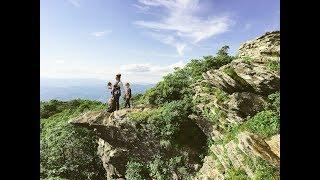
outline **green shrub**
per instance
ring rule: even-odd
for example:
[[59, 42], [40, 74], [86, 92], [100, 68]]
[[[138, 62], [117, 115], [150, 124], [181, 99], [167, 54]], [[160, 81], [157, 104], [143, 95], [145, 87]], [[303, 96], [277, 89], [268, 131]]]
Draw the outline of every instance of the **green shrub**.
[[155, 156], [155, 158], [148, 164], [150, 175], [153, 179], [161, 180], [172, 179], [172, 172], [176, 172], [180, 178], [185, 179], [190, 179], [191, 177], [190, 170], [185, 166], [186, 164], [186, 157], [188, 156], [176, 156], [166, 160], [164, 160], [159, 156]]
[[152, 115], [158, 113], [156, 112], [160, 110], [156, 109], [150, 109], [152, 110], [137, 112], [133, 112], [128, 115], [128, 118], [133, 121], [140, 122], [146, 122]]
[[227, 170], [228, 179], [233, 180], [245, 180], [249, 179], [249, 178], [245, 171], [241, 169], [237, 169], [231, 168]]
[[269, 106], [268, 108], [275, 111], [279, 114], [280, 114], [280, 92], [275, 92], [277, 93], [270, 94], [268, 97], [269, 102]]
[[189, 89], [190, 81], [188, 74], [186, 73], [184, 69], [179, 69], [172, 73], [165, 76], [163, 81], [159, 82], [156, 86], [150, 89], [145, 93], [144, 97], [145, 101], [149, 103], [154, 105], [158, 105], [177, 100], [179, 100], [183, 99], [184, 95], [188, 93], [189, 93]]
[[143, 101], [151, 104], [158, 105], [173, 101], [180, 100], [184, 99], [185, 97], [192, 96], [190, 85], [194, 83], [199, 80], [203, 79], [202, 73], [207, 71], [211, 69], [216, 69], [232, 61], [234, 57], [228, 55], [228, 47], [224, 45], [215, 57], [211, 56], [205, 56], [200, 60], [194, 59], [189, 62], [185, 67], [181, 69], [177, 69], [173, 72], [163, 77], [163, 81], [159, 82], [156, 86], [148, 90], [143, 96]]
[[128, 180], [140, 180], [144, 179], [144, 177], [146, 174], [146, 170], [143, 165], [144, 164], [142, 164], [138, 162], [131, 162], [131, 161], [127, 163], [126, 168], [125, 178]]
[[252, 179], [257, 180], [278, 180], [279, 178], [279, 172], [278, 168], [275, 167], [267, 163], [267, 161], [263, 160], [263, 159], [259, 157], [255, 159], [255, 163], [254, 178]]
[[148, 124], [150, 125], [151, 131], [152, 132], [157, 136], [168, 140], [172, 139], [174, 134], [178, 132], [180, 125], [183, 121], [188, 120], [188, 114], [189, 116], [191, 110], [189, 102], [182, 100], [178, 101], [174, 101], [165, 104], [157, 109], [155, 114], [154, 112], [148, 119]]
[[209, 109], [209, 108], [204, 109], [203, 114], [208, 120], [214, 124], [217, 124], [218, 123], [220, 118], [226, 118], [226, 113], [219, 109], [219, 108], [214, 107]]
[[278, 180], [279, 178], [279, 172], [278, 168], [271, 165], [266, 161], [259, 157], [249, 156], [241, 151], [240, 149], [237, 149], [244, 159], [244, 163], [249, 166], [249, 168], [253, 171], [254, 175], [253, 179], [256, 180]]
[[253, 58], [246, 56], [244, 57], [243, 58], [243, 62], [247, 64], [250, 64], [253, 60]]
[[68, 110], [71, 114], [75, 112], [76, 111], [81, 113], [87, 110], [96, 109], [100, 109], [105, 108], [106, 105], [101, 102], [97, 101], [85, 100], [77, 99], [73, 99], [75, 100], [67, 101], [51, 100], [47, 102], [40, 102], [40, 117], [41, 119], [45, 119], [50, 117], [61, 112], [65, 110]]
[[251, 132], [256, 133], [263, 137], [264, 138], [270, 137], [273, 135], [280, 133], [280, 120], [276, 112], [270, 110], [266, 110], [258, 113], [253, 117], [248, 120], [244, 125], [246, 130], [250, 131]]
[[131, 99], [132, 104], [133, 106], [136, 105], [140, 104], [144, 104], [146, 102], [143, 102], [143, 94], [139, 93], [138, 94], [134, 94]]
[[214, 94], [218, 100], [218, 102], [224, 102], [228, 100], [229, 98], [228, 94], [219, 88], [215, 88], [214, 90]]
[[[41, 119], [40, 150], [40, 160], [41, 178], [78, 179], [90, 179], [105, 178], [104, 171], [101, 161], [96, 153], [97, 147], [96, 138], [90, 131], [83, 128], [73, 126], [66, 121], [81, 114], [81, 112], [91, 109], [101, 108], [102, 103], [97, 103], [95, 102], [74, 100], [74, 101], [65, 102], [57, 101], [49, 102], [50, 106], [54, 105], [54, 113], [49, 112], [49, 114], [55, 114], [46, 119]], [[47, 105], [42, 110], [48, 111]], [[62, 112], [58, 113], [57, 114], [57, 110]]]
[[223, 139], [218, 141], [215, 141], [214, 144], [225, 144], [231, 141], [232, 140], [237, 140], [237, 136], [240, 132], [247, 131], [260, 135], [263, 138], [267, 138], [277, 134], [280, 133], [280, 120], [278, 114], [274, 111], [270, 110], [266, 110], [258, 113], [254, 116], [242, 124], [231, 124], [226, 128], [226, 132]]
[[153, 178], [151, 179], [164, 180], [171, 179], [171, 175], [170, 171], [167, 166], [165, 162], [165, 161], [162, 160], [160, 156], [156, 156], [154, 160], [151, 163], [150, 161], [148, 168], [149, 166], [150, 176]]
[[236, 138], [240, 131], [243, 131], [244, 127], [239, 124], [230, 124], [227, 129], [227, 132], [229, 133], [226, 133], [222, 141], [223, 144], [225, 144], [231, 141], [232, 140], [236, 140]]
[[271, 70], [274, 71], [278, 71], [276, 72], [280, 71], [280, 61], [278, 60], [273, 60], [269, 59], [267, 63], [267, 67]]

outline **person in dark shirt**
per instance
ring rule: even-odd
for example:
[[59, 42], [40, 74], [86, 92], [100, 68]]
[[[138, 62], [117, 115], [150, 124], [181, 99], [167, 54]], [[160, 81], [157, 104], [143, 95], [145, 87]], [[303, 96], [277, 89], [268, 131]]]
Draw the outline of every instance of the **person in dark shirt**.
[[131, 91], [130, 85], [131, 84], [127, 83], [124, 85], [126, 86], [126, 90], [124, 98], [125, 98], [125, 109], [126, 107], [130, 108], [131, 107], [130, 104], [130, 100], [132, 96]]
[[120, 100], [121, 94], [124, 88], [123, 89], [123, 85], [121, 81], [121, 75], [119, 72], [116, 76], [116, 82], [114, 84], [113, 91], [114, 89], [113, 94], [115, 101], [116, 106], [116, 110], [119, 110], [120, 109], [120, 105], [119, 100]]

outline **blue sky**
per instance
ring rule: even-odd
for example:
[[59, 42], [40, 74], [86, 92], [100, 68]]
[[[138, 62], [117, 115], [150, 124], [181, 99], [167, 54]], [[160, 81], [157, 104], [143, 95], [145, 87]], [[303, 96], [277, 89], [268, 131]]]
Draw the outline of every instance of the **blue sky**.
[[40, 47], [40, 72], [41, 78], [63, 78], [70, 79], [93, 78], [105, 80], [113, 79], [115, 73], [121, 72], [124, 81], [144, 83], [154, 83], [160, 80], [163, 75], [172, 71], [174, 67], [181, 67], [192, 59], [198, 59], [206, 55], [214, 55], [219, 48], [225, 44], [230, 46], [230, 53], [235, 54], [240, 44], [265, 33], [266, 31], [279, 30], [280, 18], [280, 0], [172, 0], [41, 0], [40, 19]]

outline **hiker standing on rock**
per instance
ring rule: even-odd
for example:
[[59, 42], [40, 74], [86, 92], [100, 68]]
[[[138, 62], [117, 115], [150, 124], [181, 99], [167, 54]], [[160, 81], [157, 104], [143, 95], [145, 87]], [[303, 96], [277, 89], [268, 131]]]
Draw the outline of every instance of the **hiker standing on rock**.
[[125, 109], [126, 107], [130, 108], [130, 101], [132, 94], [131, 96], [131, 91], [130, 84], [128, 83], [125, 84], [126, 88], [126, 92], [124, 97], [125, 103]]
[[121, 94], [122, 93], [120, 92], [124, 90], [123, 85], [123, 83], [121, 81], [121, 74], [117, 74], [116, 77], [116, 81], [114, 85], [113, 94], [115, 101], [115, 106], [116, 110], [119, 110], [120, 107], [119, 102]]

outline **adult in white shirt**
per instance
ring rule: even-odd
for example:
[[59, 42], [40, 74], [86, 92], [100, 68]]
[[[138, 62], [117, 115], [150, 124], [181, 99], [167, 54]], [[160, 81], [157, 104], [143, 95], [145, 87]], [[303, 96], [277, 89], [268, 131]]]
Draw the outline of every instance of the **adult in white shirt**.
[[116, 77], [116, 83], [115, 81], [114, 85], [117, 85], [117, 89], [114, 90], [113, 93], [114, 91], [114, 96], [115, 100], [116, 110], [119, 110], [120, 106], [119, 102], [121, 94], [125, 94], [124, 91], [124, 87], [122, 82], [121, 81], [121, 74], [117, 74]]

